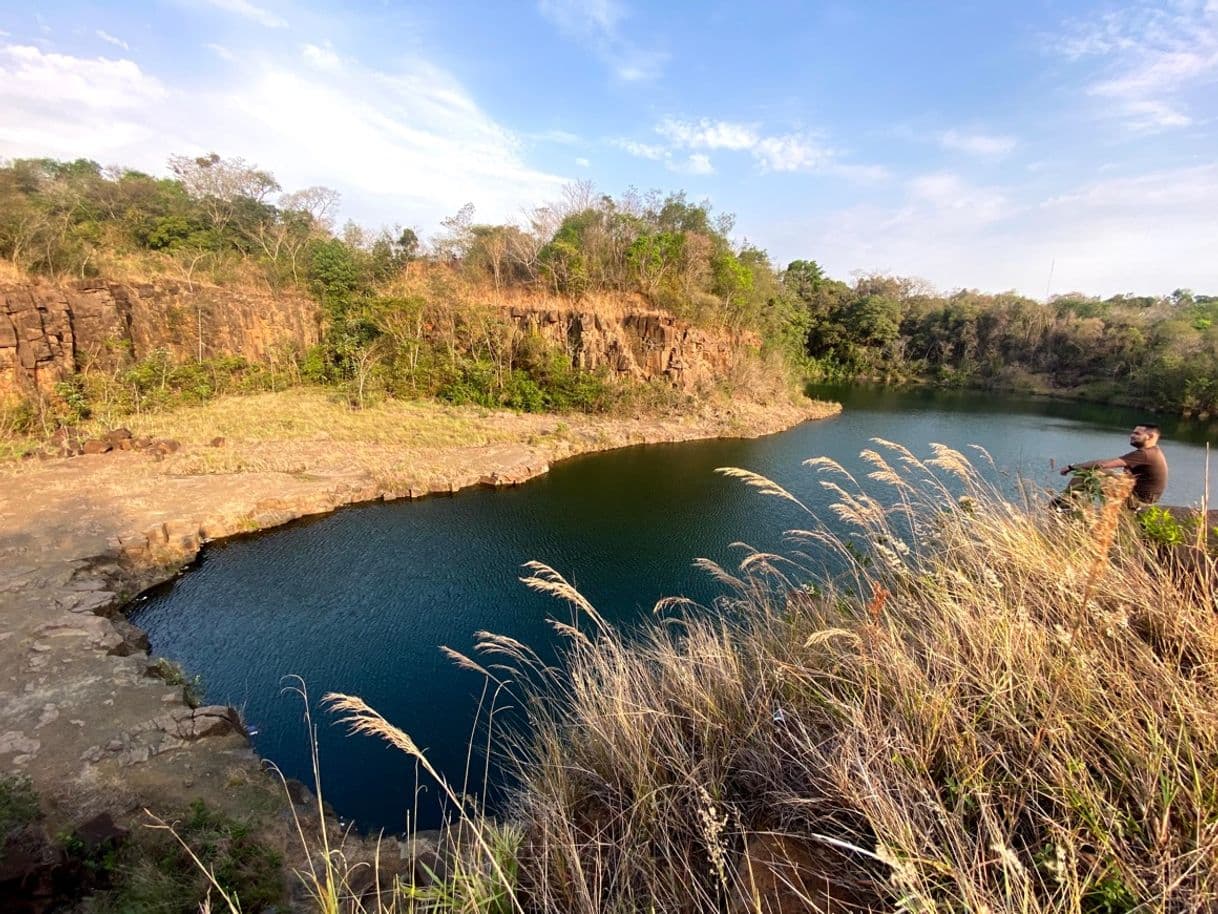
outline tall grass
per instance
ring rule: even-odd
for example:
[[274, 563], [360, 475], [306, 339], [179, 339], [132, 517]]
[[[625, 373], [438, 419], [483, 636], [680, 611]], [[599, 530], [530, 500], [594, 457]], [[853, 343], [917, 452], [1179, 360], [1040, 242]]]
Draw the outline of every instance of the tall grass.
[[721, 912], [859, 911], [1119, 914], [1218, 911], [1218, 635], [1212, 559], [1185, 566], [1166, 561], [1138, 536], [1121, 507], [1129, 487], [1110, 484], [1099, 503], [1068, 516], [1042, 509], [1033, 492], [1012, 500], [961, 453], [938, 445], [925, 461], [891, 442], [877, 441], [861, 481], [827, 458], [807, 461], [833, 496], [834, 532], [782, 486], [745, 470], [723, 470], [766, 496], [789, 500], [810, 514], [804, 529], [790, 531], [791, 556], [751, 552], [733, 572], [701, 560], [728, 593], [709, 613], [676, 599], [660, 601], [656, 623], [627, 634], [616, 629], [559, 573], [535, 562], [524, 583], [571, 604], [572, 620], [553, 623], [566, 644], [560, 670], [514, 639], [482, 633], [480, 661], [448, 652], [522, 700], [529, 727], [502, 737], [519, 781], [502, 826], [490, 822], [432, 768], [410, 738], [352, 696], [328, 699], [352, 730], [377, 735], [422, 765], [450, 799], [464, 843], [454, 875], [427, 888], [401, 882], [365, 902], [343, 891], [348, 871], [314, 867], [308, 873], [318, 911]]
[[[1166, 566], [1124, 524], [1118, 491], [1080, 518], [1038, 512], [1003, 495], [962, 454], [940, 446], [924, 461], [898, 445], [882, 442], [863, 455], [871, 470], [862, 484], [828, 459], [809, 461], [836, 498], [833, 511], [852, 533], [838, 536], [814, 520], [791, 534], [795, 559], [753, 553], [734, 574], [704, 562], [731, 590], [716, 613], [667, 618], [630, 639], [615, 631], [552, 571], [537, 568], [529, 583], [570, 600], [592, 625], [588, 633], [566, 626], [568, 676], [540, 669], [514, 647], [488, 642], [534, 684], [530, 739], [515, 747], [521, 785], [510, 816], [525, 829], [521, 896], [536, 910], [557, 912], [839, 910], [1082, 912], [1218, 910], [1218, 637], [1212, 575], [1180, 575]], [[832, 584], [816, 577], [810, 557], [832, 553], [845, 570]], [[771, 496], [798, 500], [773, 482], [742, 471], [728, 471]]]

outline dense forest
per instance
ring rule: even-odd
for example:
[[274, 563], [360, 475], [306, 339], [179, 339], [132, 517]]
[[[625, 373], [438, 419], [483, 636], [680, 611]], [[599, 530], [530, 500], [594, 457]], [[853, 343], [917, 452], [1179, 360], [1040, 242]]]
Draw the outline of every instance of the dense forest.
[[[118, 279], [169, 276], [186, 283], [255, 283], [273, 289], [305, 289], [323, 305], [327, 328], [324, 345], [299, 355], [296, 367], [302, 380], [345, 384], [395, 395], [429, 395], [525, 409], [602, 408], [611, 398], [602, 378], [582, 377], [557, 353], [511, 335], [491, 306], [506, 294], [532, 290], [587, 300], [606, 295], [632, 295], [699, 324], [755, 332], [769, 355], [811, 377], [862, 377], [1053, 391], [1195, 415], [1218, 411], [1218, 297], [1179, 290], [1161, 297], [1058, 295], [1046, 304], [1012, 293], [938, 292], [919, 280], [880, 275], [861, 275], [849, 283], [829, 278], [811, 258], [778, 268], [763, 249], [732, 240], [733, 219], [679, 193], [598, 194], [589, 184], [571, 185], [562, 200], [537, 207], [513, 224], [480, 224], [470, 204], [445, 221], [439, 234], [425, 241], [409, 227], [369, 231], [351, 223], [334, 226], [339, 194], [321, 186], [286, 193], [267, 170], [214, 155], [170, 158], [171, 178], [100, 166], [92, 161], [15, 160], [0, 167], [0, 255], [18, 273], [65, 279], [97, 275]], [[189, 386], [191, 366], [179, 366]], [[247, 383], [257, 366], [244, 366]]]

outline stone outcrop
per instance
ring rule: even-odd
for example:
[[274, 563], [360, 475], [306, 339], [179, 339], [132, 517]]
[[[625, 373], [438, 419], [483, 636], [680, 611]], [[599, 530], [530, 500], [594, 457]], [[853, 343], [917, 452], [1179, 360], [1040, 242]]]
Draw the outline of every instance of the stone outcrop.
[[744, 351], [757, 348], [759, 341], [753, 334], [741, 332], [715, 332], [694, 326], [671, 315], [647, 311], [629, 312], [617, 318], [576, 310], [512, 308], [509, 312], [513, 321], [524, 330], [538, 333], [547, 341], [564, 347], [578, 368], [586, 370], [606, 369], [618, 376], [645, 381], [663, 380], [683, 390], [694, 390], [725, 378]]
[[314, 344], [320, 339], [320, 315], [316, 305], [303, 296], [259, 294], [198, 285], [192, 289], [176, 282], [130, 285], [93, 280], [62, 286], [40, 283], [0, 284], [0, 393], [11, 390], [49, 389], [54, 383], [84, 368], [109, 371], [164, 348], [176, 361], [196, 357], [201, 349], [205, 357], [226, 354], [241, 355], [253, 361], [268, 361], [284, 348], [301, 349]]
[[[321, 315], [315, 304], [299, 294], [259, 294], [198, 285], [192, 289], [174, 282], [131, 285], [93, 280], [62, 286], [40, 283], [0, 284], [0, 392], [45, 390], [79, 370], [111, 371], [165, 349], [176, 362], [199, 356], [239, 355], [257, 363], [271, 360], [289, 350], [300, 351], [320, 341]], [[538, 303], [505, 305], [504, 310], [522, 333], [534, 333], [566, 350], [575, 366], [587, 370], [608, 370], [612, 376], [641, 381], [661, 381], [690, 392], [725, 378], [741, 355], [760, 343], [752, 333], [709, 330], [647, 308], [642, 299], [630, 302], [626, 311], [611, 315], [581, 309], [580, 305], [545, 298]]]

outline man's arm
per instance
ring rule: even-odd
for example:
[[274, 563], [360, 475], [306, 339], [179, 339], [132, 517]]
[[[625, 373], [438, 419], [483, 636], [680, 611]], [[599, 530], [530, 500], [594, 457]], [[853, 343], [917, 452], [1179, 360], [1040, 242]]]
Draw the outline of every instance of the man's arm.
[[1066, 475], [1074, 471], [1089, 469], [1112, 469], [1125, 468], [1127, 465], [1124, 458], [1111, 458], [1111, 459], [1082, 462], [1075, 464], [1070, 464], [1061, 470], [1061, 475]]

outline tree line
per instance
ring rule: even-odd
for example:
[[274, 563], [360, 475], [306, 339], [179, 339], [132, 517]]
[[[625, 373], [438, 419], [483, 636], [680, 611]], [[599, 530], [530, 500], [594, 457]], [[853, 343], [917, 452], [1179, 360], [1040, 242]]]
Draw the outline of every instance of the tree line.
[[1061, 294], [1044, 303], [1014, 293], [986, 294], [966, 289], [944, 295], [915, 280], [875, 275], [861, 277], [849, 284], [825, 277], [814, 261], [796, 261], [785, 270], [784, 281], [796, 291], [808, 314], [807, 351], [813, 371], [825, 378], [867, 377], [885, 380], [928, 379], [946, 386], [975, 386], [1041, 392], [1065, 392], [1100, 402], [1118, 402], [1189, 415], [1218, 415], [1218, 297], [1180, 289], [1163, 296], [1119, 295], [1103, 298], [1077, 293]]
[[[435, 395], [531, 409], [587, 400], [557, 354], [521, 337], [491, 302], [510, 290], [532, 290], [578, 299], [600, 294], [632, 295], [699, 324], [754, 332], [768, 351], [816, 378], [929, 379], [941, 384], [1065, 390], [1089, 397], [1188, 413], [1218, 412], [1218, 297], [1181, 290], [1160, 297], [1059, 295], [1046, 304], [1013, 293], [985, 294], [969, 289], [943, 294], [916, 280], [882, 275], [861, 275], [849, 283], [827, 277], [813, 259], [776, 267], [762, 248], [732, 239], [733, 218], [679, 192], [600, 194], [588, 183], [570, 185], [559, 200], [535, 207], [508, 224], [479, 223], [473, 205], [464, 206], [425, 241], [411, 228], [368, 230], [350, 222], [336, 228], [339, 194], [322, 186], [286, 192], [271, 173], [243, 161], [213, 155], [170, 157], [168, 178], [82, 160], [20, 159], [0, 165], [0, 255], [23, 271], [60, 278], [141, 273], [175, 276], [186, 283], [255, 280], [276, 288], [306, 289], [323, 306], [327, 329], [323, 347], [300, 356], [299, 372], [309, 379], [383, 390], [398, 395]], [[546, 398], [545, 386], [558, 376], [581, 396]]]

